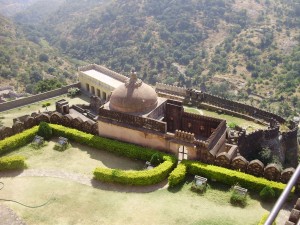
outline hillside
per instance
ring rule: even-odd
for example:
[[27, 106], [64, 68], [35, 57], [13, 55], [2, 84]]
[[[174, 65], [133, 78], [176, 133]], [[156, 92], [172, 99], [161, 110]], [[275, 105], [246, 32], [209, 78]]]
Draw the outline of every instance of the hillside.
[[133, 66], [142, 78], [150, 83], [161, 82], [200, 89], [222, 96], [246, 102], [278, 113], [286, 117], [292, 116], [300, 112], [300, 64], [299, 59], [300, 49], [299, 45], [300, 5], [297, 0], [278, 0], [274, 1], [264, 0], [196, 0], [179, 0], [167, 1], [145, 0], [141, 1], [135, 0], [98, 1], [94, 0], [74, 1], [66, 0], [62, 2], [56, 1], [51, 10], [58, 8], [54, 13], [40, 13], [39, 19], [29, 16], [33, 12], [41, 12], [46, 11], [47, 7], [41, 8], [34, 5], [14, 16], [15, 20], [22, 23], [28, 37], [39, 40], [44, 37], [50, 44], [60, 49], [61, 53], [86, 62], [92, 62], [105, 65], [111, 69], [127, 74]]
[[0, 16], [0, 80], [1, 86], [13, 86], [16, 92], [25, 92], [33, 94], [35, 93], [42, 92], [59, 87], [67, 83], [73, 82], [76, 78], [75, 73], [76, 66], [58, 55], [58, 52], [48, 45], [47, 41], [40, 39], [35, 43], [33, 41], [29, 41], [24, 35], [21, 29], [8, 19]]

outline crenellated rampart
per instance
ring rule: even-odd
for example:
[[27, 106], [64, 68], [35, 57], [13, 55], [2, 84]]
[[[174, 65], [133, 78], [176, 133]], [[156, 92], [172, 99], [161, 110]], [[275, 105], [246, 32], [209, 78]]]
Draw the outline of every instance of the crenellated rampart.
[[22, 116], [19, 120], [19, 118], [14, 119], [14, 124], [10, 127], [3, 127], [5, 126], [0, 127], [0, 140], [2, 140], [13, 135], [14, 135], [39, 124], [40, 122], [44, 122], [63, 125], [64, 126], [77, 129], [87, 133], [96, 134], [98, 134], [98, 127], [96, 122], [90, 120], [84, 121], [79, 117], [74, 118], [69, 115], [70, 114], [62, 115], [61, 113], [55, 112], [51, 112], [47, 113], [33, 113], [30, 115]]
[[105, 109], [103, 107], [99, 109], [99, 113], [98, 120], [104, 119], [105, 120], [116, 121], [116, 122], [125, 124], [129, 126], [133, 126], [138, 128], [142, 128], [158, 132], [165, 133], [167, 132], [167, 126], [165, 122], [159, 121], [149, 118], [139, 117], [132, 115], [119, 112], [115, 111], [109, 111]]
[[184, 88], [171, 85], [164, 84], [160, 83], [156, 83], [156, 91], [158, 92], [162, 91], [160, 92], [165, 92], [172, 95], [176, 95], [180, 96], [185, 97], [187, 93], [187, 90]]

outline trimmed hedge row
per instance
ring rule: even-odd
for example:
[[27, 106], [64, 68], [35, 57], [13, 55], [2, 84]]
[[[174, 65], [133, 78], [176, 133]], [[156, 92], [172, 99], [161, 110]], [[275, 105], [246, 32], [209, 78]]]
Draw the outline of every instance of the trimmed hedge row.
[[139, 146], [132, 144], [106, 138], [90, 134], [85, 133], [81, 131], [75, 129], [69, 128], [59, 125], [53, 124], [48, 124], [52, 127], [54, 136], [62, 136], [67, 138], [78, 143], [79, 143], [110, 152], [120, 155], [125, 156], [129, 158], [142, 160], [146, 161], [150, 161], [153, 154], [158, 153], [159, 157], [164, 159], [164, 161], [168, 160], [169, 161], [173, 161], [177, 159], [175, 157], [152, 149]]
[[159, 158], [162, 158], [164, 162], [158, 166], [153, 169], [149, 170], [137, 171], [124, 171], [115, 169], [103, 168], [96, 168], [94, 171], [94, 177], [99, 180], [107, 182], [116, 182], [124, 184], [133, 185], [149, 185], [161, 182], [162, 180], [166, 179], [174, 167], [177, 161], [175, 157], [164, 153], [147, 148], [139, 146], [132, 144], [121, 142], [85, 133], [81, 131], [75, 129], [63, 127], [63, 126], [54, 124], [50, 124], [53, 131], [53, 135], [66, 137], [70, 140], [96, 148], [114, 153], [123, 156], [134, 159], [149, 161], [154, 154], [158, 154]]
[[31, 142], [36, 134], [37, 130], [38, 130], [38, 126], [36, 126], [32, 128], [24, 131], [20, 133], [4, 139], [0, 141], [0, 155], [3, 155], [1, 154], [9, 152], [15, 149], [23, 146]]
[[4, 157], [0, 158], [0, 171], [3, 170], [21, 169], [22, 169], [26, 168], [25, 157], [21, 156], [6, 156], [8, 157]]
[[133, 171], [129, 170], [130, 171], [123, 170], [103, 168], [96, 168], [94, 171], [94, 177], [99, 180], [101, 181], [108, 182], [115, 182], [124, 184], [129, 185], [149, 185], [158, 183], [166, 179], [173, 168], [174, 162], [168, 160], [163, 162], [163, 163], [152, 169], [148, 170], [137, 171]]
[[188, 173], [195, 175], [200, 175], [205, 177], [209, 179], [215, 180], [224, 184], [233, 185], [237, 183], [243, 187], [248, 188], [246, 189], [252, 190], [258, 193], [266, 186], [270, 186], [275, 192], [276, 196], [279, 196], [284, 189], [286, 184], [281, 183], [267, 180], [263, 178], [253, 176], [245, 173], [211, 165], [204, 164], [199, 162], [187, 161], [182, 161], [187, 167]]
[[172, 187], [173, 187], [178, 184], [182, 182], [183, 181], [184, 181], [186, 175], [187, 169], [186, 165], [183, 163], [181, 163], [173, 170], [168, 178], [169, 186]]

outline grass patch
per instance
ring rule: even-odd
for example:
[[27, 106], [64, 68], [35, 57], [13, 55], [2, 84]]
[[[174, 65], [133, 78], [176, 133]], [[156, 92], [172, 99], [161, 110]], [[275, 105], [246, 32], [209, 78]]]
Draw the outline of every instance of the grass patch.
[[47, 146], [44, 146], [37, 150], [32, 148], [29, 144], [14, 151], [8, 154], [8, 156], [15, 155], [22, 155], [26, 157], [26, 162], [29, 168], [42, 169], [42, 168], [57, 169], [67, 170], [71, 172], [81, 173], [83, 174], [90, 175], [94, 168], [100, 166], [106, 168], [110, 168], [126, 170], [138, 170], [142, 169], [144, 165], [144, 161], [130, 159], [125, 157], [115, 155], [115, 154], [83, 145], [74, 142], [70, 142], [71, 147], [62, 152], [53, 150], [55, 144], [58, 140], [58, 138], [53, 138], [48, 142]]
[[47, 178], [18, 177], [16, 178], [5, 178], [1, 180], [5, 183], [5, 188], [0, 192], [0, 196], [4, 196], [10, 199], [16, 199], [28, 204], [36, 204], [47, 200], [53, 196], [54, 199], [47, 206], [33, 210], [11, 203], [5, 203], [14, 210], [24, 219], [27, 224], [38, 224], [42, 225], [59, 224], [110, 224], [108, 225], [123, 224], [131, 225], [140, 224], [173, 224], [180, 225], [201, 224], [205, 225], [210, 224], [226, 225], [231, 224], [240, 225], [257, 224], [263, 214], [267, 212], [258, 201], [252, 199], [246, 208], [235, 207], [231, 206], [229, 202], [221, 201], [211, 201], [213, 195], [218, 195], [220, 191], [214, 191], [213, 188], [203, 196], [197, 194], [190, 191], [190, 183], [184, 184], [182, 189], [175, 194], [165, 189], [149, 192], [139, 193], [134, 186], [130, 193], [123, 193], [121, 188], [117, 192], [113, 185], [110, 189], [98, 189], [59, 179]]
[[184, 107], [185, 111], [188, 112], [192, 113], [216, 118], [226, 120], [227, 124], [231, 124], [229, 123], [235, 124], [245, 129], [246, 129], [247, 132], [252, 132], [256, 130], [257, 129], [266, 129], [267, 127], [249, 120], [244, 119], [234, 116], [229, 115], [224, 113], [220, 114], [219, 114], [215, 112], [202, 109], [193, 108], [189, 107]]

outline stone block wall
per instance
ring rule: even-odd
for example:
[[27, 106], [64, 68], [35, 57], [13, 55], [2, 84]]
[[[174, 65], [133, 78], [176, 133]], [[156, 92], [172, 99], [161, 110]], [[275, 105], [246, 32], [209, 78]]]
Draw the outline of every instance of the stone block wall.
[[39, 124], [41, 122], [46, 122], [55, 124], [59, 124], [64, 126], [77, 129], [87, 133], [90, 133], [96, 135], [98, 134], [98, 127], [96, 122], [92, 121], [82, 121], [82, 119], [78, 117], [76, 118], [72, 118], [69, 114], [65, 115], [63, 115], [57, 112], [51, 112], [48, 114], [43, 114], [45, 113], [37, 114], [27, 115], [26, 119], [23, 120], [25, 121], [15, 120], [15, 121], [12, 127], [0, 127], [0, 140], [2, 140], [6, 138], [21, 132], [34, 126]]
[[1, 112], [12, 109], [13, 108], [20, 107], [25, 105], [34, 103], [35, 102], [44, 100], [50, 98], [65, 94], [66, 94], [69, 88], [74, 87], [80, 87], [80, 85], [79, 83], [75, 83], [58, 89], [47, 92], [46, 92], [28, 97], [8, 102], [2, 103], [0, 105], [0, 112]]
[[171, 85], [168, 85], [160, 83], [156, 83], [156, 91], [159, 92], [163, 92], [168, 93], [173, 95], [184, 96], [182, 97], [186, 96], [187, 90], [184, 88]]

